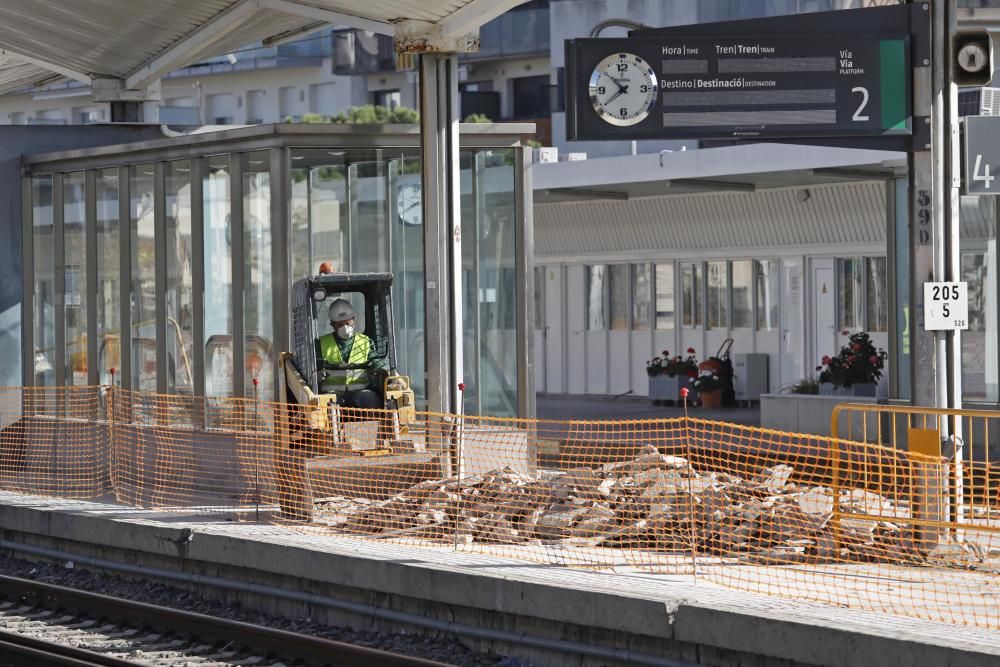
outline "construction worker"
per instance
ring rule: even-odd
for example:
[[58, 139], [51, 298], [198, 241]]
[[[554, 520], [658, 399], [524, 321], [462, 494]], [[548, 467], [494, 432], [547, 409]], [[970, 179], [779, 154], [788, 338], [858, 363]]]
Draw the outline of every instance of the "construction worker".
[[340, 404], [347, 407], [376, 409], [383, 407], [378, 393], [370, 388], [370, 377], [367, 369], [357, 368], [349, 369], [345, 366], [365, 365], [374, 368], [380, 368], [383, 364], [375, 355], [375, 346], [370, 338], [354, 329], [356, 313], [349, 301], [339, 297], [330, 304], [328, 314], [333, 331], [320, 337], [319, 344], [321, 355], [327, 366], [327, 372], [321, 383], [321, 392], [326, 393], [336, 393]]

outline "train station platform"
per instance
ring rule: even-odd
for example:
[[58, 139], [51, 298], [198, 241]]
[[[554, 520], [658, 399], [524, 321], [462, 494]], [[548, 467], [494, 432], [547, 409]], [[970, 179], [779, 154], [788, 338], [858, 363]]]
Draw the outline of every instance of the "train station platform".
[[[814, 603], [732, 589], [693, 576], [662, 574], [617, 566], [614, 573], [465, 552], [446, 547], [435, 548], [316, 535], [291, 527], [266, 523], [271, 507], [242, 514], [190, 507], [188, 513], [131, 509], [110, 503], [53, 499], [0, 491], [0, 549], [16, 556], [72, 561], [75, 567], [103, 569], [115, 561], [120, 571], [227, 598], [270, 613], [362, 629], [450, 634], [471, 647], [496, 650], [534, 665], [648, 664], [680, 667], [690, 665], [808, 665], [901, 667], [915, 665], [984, 666], [1000, 664], [1000, 632]], [[906, 582], [865, 576], [861, 570], [844, 575], [858, 591], [904, 589]], [[765, 577], [768, 568], [750, 569]]]

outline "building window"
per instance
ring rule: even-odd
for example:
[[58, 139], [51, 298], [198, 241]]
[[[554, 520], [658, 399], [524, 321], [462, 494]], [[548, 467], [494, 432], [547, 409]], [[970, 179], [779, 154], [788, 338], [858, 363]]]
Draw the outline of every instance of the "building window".
[[604, 300], [605, 288], [605, 266], [601, 265], [585, 267], [585, 317], [587, 330], [602, 330], [606, 328]]
[[96, 303], [99, 365], [99, 381], [103, 384], [111, 384], [111, 369], [121, 369], [120, 303], [121, 292], [119, 251], [120, 247], [119, 198], [118, 169], [110, 168], [98, 172], [96, 184], [97, 190], [96, 215], [98, 256], [96, 264], [98, 292], [95, 296]]
[[752, 263], [749, 259], [743, 261], [735, 261], [731, 262], [732, 272], [732, 328], [752, 328]]
[[723, 261], [707, 262], [707, 325], [709, 329], [728, 327], [728, 287], [727, 262]]
[[885, 257], [870, 257], [866, 260], [866, 296], [867, 330], [871, 332], [888, 332], [888, 317], [887, 268]]
[[762, 260], [755, 263], [756, 329], [760, 331], [769, 331], [776, 330], [779, 325], [779, 260]]
[[632, 264], [631, 269], [632, 287], [631, 291], [632, 303], [632, 330], [648, 330], [650, 326], [651, 304], [650, 264]]
[[837, 260], [838, 325], [840, 330], [863, 329], [863, 267], [861, 258], [843, 258]]
[[675, 328], [674, 281], [674, 267], [672, 263], [654, 264], [655, 313], [656, 317], [655, 326], [657, 330], [671, 330]]
[[513, 118], [540, 118], [548, 115], [548, 96], [549, 74], [538, 76], [523, 77], [511, 79], [512, 93], [512, 106]]
[[399, 90], [384, 90], [382, 91], [375, 91], [372, 93], [373, 103], [377, 106], [385, 107], [391, 109], [395, 109], [401, 106], [401, 94]]
[[610, 330], [627, 330], [629, 326], [629, 265], [625, 264], [610, 265], [608, 278], [610, 297], [609, 301], [610, 309]]
[[703, 299], [702, 294], [703, 270], [701, 263], [683, 265], [681, 269], [682, 315], [682, 326], [695, 327], [702, 326]]

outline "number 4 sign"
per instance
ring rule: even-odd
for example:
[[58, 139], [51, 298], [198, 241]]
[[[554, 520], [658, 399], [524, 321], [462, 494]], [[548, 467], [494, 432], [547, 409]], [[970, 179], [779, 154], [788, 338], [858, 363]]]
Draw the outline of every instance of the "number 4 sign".
[[1000, 117], [970, 117], [963, 120], [965, 140], [964, 172], [965, 192], [971, 195], [1000, 195], [1000, 147]]
[[968, 328], [968, 286], [966, 282], [929, 282], [924, 284], [924, 329], [928, 331], [953, 330], [963, 330]]

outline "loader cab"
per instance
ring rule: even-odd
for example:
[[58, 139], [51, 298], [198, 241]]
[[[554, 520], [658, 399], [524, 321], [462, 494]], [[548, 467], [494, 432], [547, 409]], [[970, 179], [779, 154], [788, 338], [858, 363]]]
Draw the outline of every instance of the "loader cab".
[[319, 342], [321, 337], [332, 332], [328, 314], [329, 305], [339, 298], [347, 300], [355, 310], [355, 331], [366, 335], [372, 342], [372, 351], [366, 364], [346, 365], [347, 369], [368, 370], [371, 378], [371, 388], [381, 392], [383, 381], [387, 374], [395, 374], [396, 362], [392, 337], [391, 274], [324, 273], [297, 281], [293, 286], [293, 325], [292, 329], [294, 361], [296, 367], [313, 391], [318, 394], [326, 366], [321, 354]]

